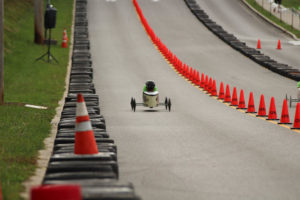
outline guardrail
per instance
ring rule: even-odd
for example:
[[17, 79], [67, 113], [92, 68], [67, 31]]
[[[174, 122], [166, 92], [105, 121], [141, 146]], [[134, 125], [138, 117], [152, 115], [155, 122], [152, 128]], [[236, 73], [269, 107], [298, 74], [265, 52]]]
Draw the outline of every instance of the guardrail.
[[255, 0], [256, 3], [262, 7], [262, 8], [270, 13], [270, 15], [272, 15], [276, 17], [281, 21], [284, 22], [289, 25], [293, 28], [299, 30], [300, 30], [300, 11], [297, 10], [293, 8], [287, 8], [281, 5], [276, 4], [273, 0]]

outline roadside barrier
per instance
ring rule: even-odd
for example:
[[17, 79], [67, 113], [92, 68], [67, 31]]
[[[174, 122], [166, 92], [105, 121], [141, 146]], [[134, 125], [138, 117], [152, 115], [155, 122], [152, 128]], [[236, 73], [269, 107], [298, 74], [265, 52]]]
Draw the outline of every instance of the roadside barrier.
[[247, 113], [256, 113], [255, 109], [254, 98], [253, 96], [253, 92], [251, 92], [250, 91], [248, 104]]
[[[253, 116], [255, 116], [265, 120], [278, 120], [276, 110], [274, 97], [272, 96], [269, 111], [269, 115], [266, 115], [266, 111], [264, 99], [264, 95], [261, 96], [258, 113], [256, 116], [250, 113], [257, 113], [255, 109], [253, 92], [250, 92], [248, 106], [246, 107], [243, 88], [241, 89], [239, 99], [236, 96], [236, 88], [233, 89], [233, 96], [231, 100], [229, 84], [226, 84], [226, 93], [224, 93], [224, 85], [222, 81], [220, 83], [219, 94], [217, 94], [215, 84], [216, 81], [211, 78], [203, 73], [201, 73], [201, 77], [199, 84], [190, 78], [192, 73], [200, 74], [200, 71], [190, 68], [189, 65], [180, 60], [161, 40], [155, 33], [148, 23], [142, 12], [137, 0], [132, 0], [134, 6], [142, 24], [144, 27], [146, 32], [158, 50], [176, 72], [186, 80], [193, 85], [221, 102], [227, 102], [227, 105], [237, 109], [242, 112], [249, 113]], [[295, 80], [300, 80], [300, 71], [292, 69], [291, 67], [278, 63], [266, 56], [265, 56], [255, 49], [247, 47], [244, 43], [240, 41], [234, 36], [228, 33], [220, 26], [210, 19], [206, 13], [201, 9], [195, 0], [185, 0], [186, 3], [195, 16], [208, 28], [224, 41], [240, 52], [262, 65], [266, 65], [272, 70], [282, 74]], [[300, 103], [298, 103], [295, 115], [295, 120], [293, 125], [293, 129], [300, 129]], [[283, 122], [287, 122], [289, 117], [287, 112], [284, 109], [281, 114], [284, 115]], [[286, 128], [292, 128], [285, 125], [279, 125]], [[258, 47], [260, 47], [260, 39], [259, 41]]]
[[239, 104], [237, 109], [246, 109], [245, 101], [244, 96], [244, 92], [242, 88], [240, 92]]
[[226, 88], [224, 102], [231, 102], [231, 95], [229, 86], [227, 83]]
[[281, 50], [281, 41], [279, 39], [277, 45], [277, 50]]
[[236, 87], [234, 87], [233, 90], [232, 98], [231, 103], [230, 105], [233, 106], [238, 106], [238, 102], [237, 93]]
[[290, 121], [288, 108], [287, 101], [288, 100], [284, 99], [282, 109], [281, 116], [279, 124], [291, 124]]
[[[201, 9], [196, 0], [184, 0], [186, 4], [190, 10], [201, 23], [205, 26], [218, 37], [233, 48], [260, 65], [272, 71], [281, 75], [300, 82], [300, 70], [288, 65], [278, 62], [267, 56], [263, 54], [258, 50], [254, 48], [249, 47], [243, 42], [238, 39], [232, 34], [229, 33], [225, 30], [208, 16], [206, 12], [202, 9]], [[277, 44], [277, 50], [281, 49], [281, 44], [280, 39]]]
[[292, 129], [300, 129], [300, 103], [297, 103], [296, 108], [295, 116], [294, 121], [294, 123]]
[[267, 117], [266, 113], [266, 109], [265, 104], [264, 96], [265, 95], [261, 94], [259, 106], [258, 115], [256, 116], [261, 117]]
[[[101, 113], [99, 105], [99, 97], [96, 93], [93, 81], [93, 75], [92, 60], [90, 50], [90, 43], [88, 31], [87, 8], [87, 0], [76, 0], [73, 50], [72, 55], [72, 65], [70, 75], [68, 92], [58, 126], [57, 134], [54, 143], [53, 152], [49, 160], [45, 175], [41, 186], [32, 188], [32, 200], [43, 199], [62, 199], [66, 200], [71, 199], [77, 200], [81, 199], [85, 200], [90, 199], [105, 199], [118, 200], [122, 199], [135, 200], [141, 199], [135, 193], [133, 184], [119, 181], [119, 171], [117, 155], [117, 147], [114, 142], [110, 137], [106, 130], [105, 120]], [[73, 195], [78, 193], [73, 186], [79, 187], [81, 192], [80, 197], [76, 196], [63, 196], [70, 193]]]
[[271, 97], [270, 104], [269, 112], [268, 117], [267, 121], [268, 120], [278, 120], [277, 115], [275, 103], [275, 101], [274, 97]]
[[220, 87], [218, 99], [223, 100], [225, 96], [224, 91], [224, 86], [222, 81], [220, 84]]
[[90, 120], [87, 110], [85, 102], [83, 97], [82, 94], [78, 94], [77, 96], [76, 117], [76, 121], [75, 132], [76, 130], [75, 138], [75, 142], [74, 153], [77, 154], [97, 154], [98, 150], [94, 135], [94, 134]]
[[257, 44], [257, 49], [261, 49], [261, 42], [259, 38]]

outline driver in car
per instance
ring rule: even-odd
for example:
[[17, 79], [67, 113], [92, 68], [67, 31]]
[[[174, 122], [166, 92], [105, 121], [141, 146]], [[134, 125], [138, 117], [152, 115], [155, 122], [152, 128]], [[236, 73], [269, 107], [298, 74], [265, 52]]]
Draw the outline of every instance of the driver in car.
[[154, 81], [147, 81], [145, 84], [143, 91], [146, 92], [152, 92], [157, 91], [157, 87], [155, 85]]

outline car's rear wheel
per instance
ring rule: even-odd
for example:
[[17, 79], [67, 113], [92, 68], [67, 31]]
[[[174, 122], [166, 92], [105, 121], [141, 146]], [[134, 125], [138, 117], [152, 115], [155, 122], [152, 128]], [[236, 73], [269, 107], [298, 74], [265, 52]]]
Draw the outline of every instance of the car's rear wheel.
[[169, 97], [168, 102], [168, 104], [167, 104], [169, 112], [171, 111], [171, 107], [172, 103], [171, 105], [171, 99]]

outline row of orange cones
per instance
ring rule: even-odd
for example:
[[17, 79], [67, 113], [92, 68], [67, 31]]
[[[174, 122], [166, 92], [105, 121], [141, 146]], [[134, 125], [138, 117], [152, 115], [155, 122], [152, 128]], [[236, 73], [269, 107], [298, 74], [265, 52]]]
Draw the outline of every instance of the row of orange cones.
[[[281, 50], [281, 40], [279, 39], [277, 43], [277, 48], [275, 49]], [[262, 40], [258, 39], [257, 44], [257, 49], [261, 49], [261, 41]]]
[[[240, 97], [238, 102], [236, 87], [234, 87], [233, 92], [232, 98], [231, 99], [230, 89], [228, 83], [226, 86], [226, 91], [224, 94], [224, 87], [223, 82], [220, 83], [220, 87], [219, 94], [217, 92], [216, 81], [206, 75], [206, 77], [202, 72], [200, 80], [200, 74], [197, 70], [192, 68], [185, 64], [172, 53], [153, 31], [143, 14], [141, 9], [138, 4], [137, 0], [133, 0], [133, 3], [144, 27], [147, 33], [152, 41], [163, 55], [169, 62], [173, 66], [175, 70], [195, 85], [200, 87], [204, 89], [209, 94], [212, 96], [218, 96], [218, 99], [224, 100], [224, 102], [228, 103], [232, 106], [236, 106], [238, 110], [239, 109], [247, 109], [246, 113], [256, 113], [255, 108], [253, 94], [254, 93], [250, 92], [248, 104], [248, 107], [246, 108], [244, 97], [244, 92], [242, 89], [240, 92]], [[277, 115], [274, 96], [271, 98], [269, 112], [267, 116], [266, 111], [264, 98], [264, 95], [262, 93], [260, 100], [259, 109], [257, 115], [259, 117], [267, 117], [267, 120], [278, 120]], [[291, 124], [290, 121], [289, 113], [286, 99], [284, 99], [282, 109], [281, 117], [279, 123], [284, 124]], [[295, 117], [294, 121], [293, 128], [300, 128], [300, 103], [298, 103], [296, 108]], [[281, 49], [281, 43], [279, 39], [277, 49]], [[259, 42], [260, 45], [260, 39]]]

